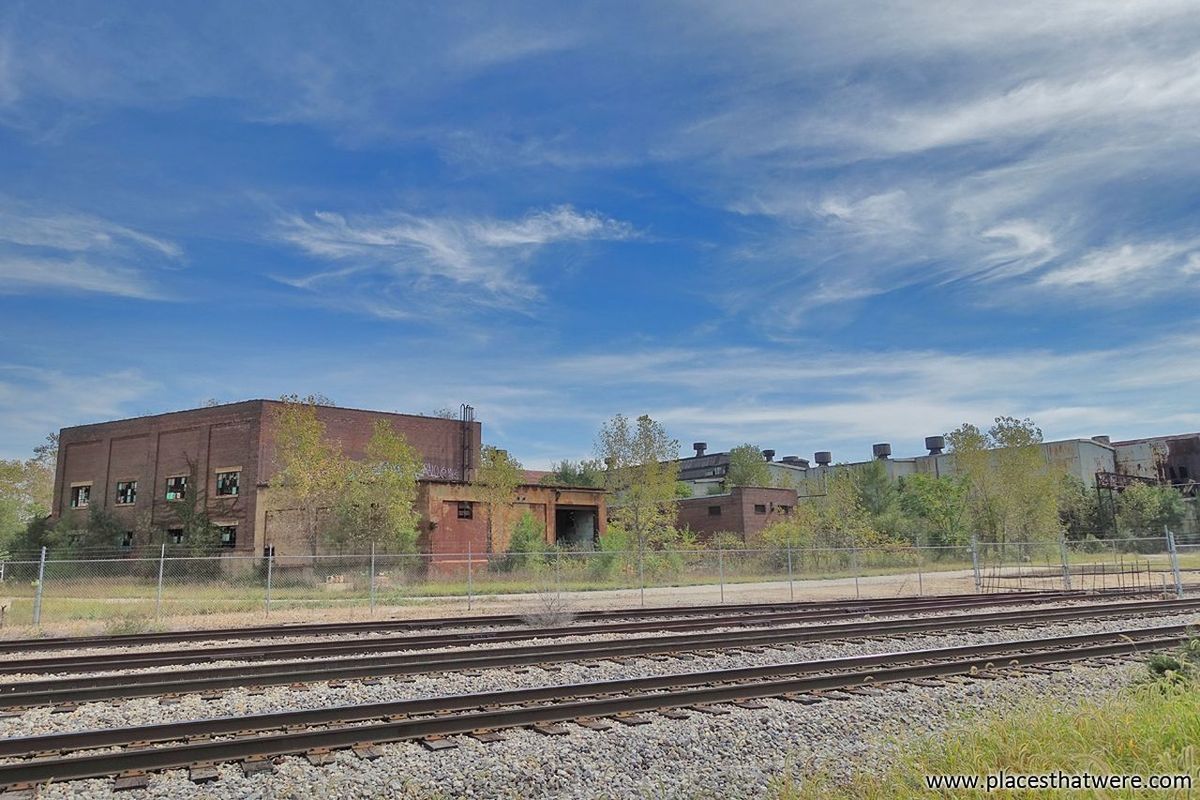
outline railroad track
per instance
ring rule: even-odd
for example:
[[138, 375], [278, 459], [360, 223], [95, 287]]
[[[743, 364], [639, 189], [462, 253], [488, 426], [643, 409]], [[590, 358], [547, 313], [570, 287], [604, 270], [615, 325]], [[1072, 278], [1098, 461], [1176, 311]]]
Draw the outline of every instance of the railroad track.
[[[128, 647], [156, 644], [218, 640], [283, 638], [332, 634], [387, 632], [518, 625], [525, 624], [521, 613], [401, 620], [380, 620], [334, 623], [293, 624], [221, 629], [210, 629], [133, 634], [6, 639], [0, 639], [0, 653], [65, 649]], [[974, 595], [938, 595], [922, 597], [880, 598], [856, 600], [659, 607], [618, 610], [585, 610], [575, 614], [576, 621], [598, 621], [628, 619], [684, 617], [710, 614], [717, 609], [728, 614], [843, 610], [854, 612], [927, 606], [936, 608], [1017, 603], [1065, 601], [1109, 594], [1132, 595], [1150, 595], [1156, 592], [1089, 593], [1082, 590], [1009, 592]]]
[[[327, 763], [335, 749], [353, 748], [366, 758], [380, 755], [375, 744], [420, 739], [434, 749], [453, 744], [440, 737], [462, 734], [485, 735], [502, 729], [529, 726], [548, 735], [567, 731], [560, 724], [571, 721], [593, 728], [612, 727], [612, 723], [637, 724], [648, 721], [642, 713], [685, 709], [721, 713], [713, 704], [738, 703], [749, 705], [768, 697], [807, 703], [846, 697], [828, 694], [834, 690], [873, 694], [952, 675], [992, 678], [1014, 670], [1034, 670], [1063, 662], [1134, 655], [1174, 647], [1189, 636], [1186, 626], [1165, 626], [1094, 634], [704, 672], [419, 699], [378, 704], [190, 721], [129, 728], [42, 735], [0, 741], [0, 757], [18, 760], [0, 765], [0, 786], [16, 791], [49, 781], [118, 776], [118, 789], [146, 785], [149, 771], [188, 768], [194, 781], [216, 779], [216, 763], [238, 761], [247, 773], [272, 768], [270, 759], [286, 755], [307, 755], [314, 764]], [[100, 753], [85, 752], [113, 746], [125, 749]]]
[[1154, 602], [1108, 603], [1052, 608], [834, 624], [810, 627], [718, 632], [571, 643], [550, 643], [498, 648], [317, 659], [268, 664], [34, 680], [0, 684], [0, 709], [15, 709], [54, 704], [64, 711], [78, 703], [220, 691], [225, 689], [400, 676], [659, 655], [670, 656], [707, 651], [792, 645], [808, 642], [893, 636], [914, 633], [947, 633], [971, 629], [1025, 627], [1075, 620], [1200, 613], [1200, 598]]
[[[720, 627], [743, 628], [825, 622], [898, 613], [901, 608], [893, 607], [872, 607], [850, 610], [727, 614], [722, 611], [708, 615], [681, 619], [661, 619], [632, 622], [516, 629], [495, 631], [438, 633], [418, 636], [382, 636], [365, 639], [342, 639], [308, 642], [269, 643], [169, 650], [102, 653], [5, 660], [0, 666], [0, 675], [9, 674], [92, 672], [232, 660], [249, 661], [375, 653], [402, 650], [422, 650], [536, 639], [548, 639], [599, 634], [659, 632], [698, 630]], [[916, 613], [971, 608], [991, 603], [970, 602], [947, 605], [907, 605], [902, 610]], [[1135, 601], [1131, 603], [1105, 603], [1113, 608], [1141, 606], [1147, 601]], [[1192, 599], [1167, 603], [1196, 603], [1200, 600]], [[1009, 598], [1001, 606], [1015, 603]]]

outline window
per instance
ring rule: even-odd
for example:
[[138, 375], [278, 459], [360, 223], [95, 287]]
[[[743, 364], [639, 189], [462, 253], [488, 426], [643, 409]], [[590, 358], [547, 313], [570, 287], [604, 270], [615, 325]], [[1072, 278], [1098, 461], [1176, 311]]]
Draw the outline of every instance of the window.
[[754, 514], [767, 514], [767, 508], [765, 504], [754, 504]]
[[234, 497], [239, 495], [239, 483], [240, 471], [216, 472], [216, 494], [219, 496], [225, 496]]
[[123, 548], [131, 548], [133, 544], [134, 535], [133, 531], [124, 531], [119, 545]]
[[166, 484], [166, 500], [171, 501], [182, 500], [186, 498], [187, 484], [187, 476], [167, 477]]
[[237, 525], [229, 525], [227, 526], [217, 526], [220, 533], [220, 546], [224, 548], [232, 548], [236, 546], [236, 541]]
[[459, 502], [457, 505], [457, 517], [460, 519], [473, 519], [473, 506], [471, 502]]
[[116, 505], [131, 505], [136, 502], [137, 481], [118, 481], [116, 485]]
[[167, 529], [167, 536], [171, 544], [182, 544], [184, 533], [183, 529], [178, 528]]
[[71, 487], [70, 504], [71, 508], [84, 508], [89, 505], [91, 484], [85, 484], [75, 485]]
[[708, 516], [721, 516], [722, 512], [721, 506], [717, 505], [708, 506]]

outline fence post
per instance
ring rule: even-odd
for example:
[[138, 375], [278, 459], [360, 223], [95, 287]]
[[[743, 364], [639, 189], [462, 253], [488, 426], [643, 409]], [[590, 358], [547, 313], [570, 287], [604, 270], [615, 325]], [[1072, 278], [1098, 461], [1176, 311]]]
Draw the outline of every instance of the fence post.
[[978, 548], [978, 539], [977, 534], [972, 534], [971, 541], [971, 556], [972, 560], [975, 589], [975, 593], [981, 593], [982, 589], [982, 584]]
[[33, 624], [40, 627], [44, 582], [45, 567], [47, 548], [42, 546], [40, 556], [39, 569], [36, 593], [33, 612]]
[[376, 547], [373, 540], [371, 544], [370, 561], [370, 610], [373, 615], [376, 605], [376, 562], [375, 555]]
[[1166, 535], [1168, 550], [1172, 567], [1176, 596], [1180, 598], [1183, 596], [1183, 590], [1177, 546], [1173, 532], [1168, 527], [1164, 525], [1164, 531]]
[[273, 572], [273, 555], [274, 557], [273, 547], [269, 546], [267, 558], [268, 559], [267, 568], [265, 599], [265, 614], [269, 616], [271, 605], [271, 595]]
[[857, 547], [851, 547], [851, 557], [856, 595], [856, 599], [861, 599], [859, 583], [858, 552]]
[[923, 596], [923, 572], [922, 568], [923, 564], [923, 552], [918, 540], [916, 547], [917, 561], [918, 593], [918, 597]]
[[561, 579], [561, 550], [556, 545], [555, 552], [555, 592], [561, 594], [562, 590]]
[[644, 566], [644, 558], [642, 545], [639, 541], [638, 558], [639, 584], [640, 598], [640, 603], [643, 608], [645, 605], [645, 589]]
[[789, 599], [794, 602], [794, 584], [793, 563], [792, 548], [789, 542], [787, 549], [788, 572], [789, 594]]
[[724, 593], [724, 572], [723, 547], [719, 547], [718, 552], [719, 569], [720, 591], [720, 603], [724, 604], [725, 600]]
[[1060, 549], [1064, 589], [1067, 591], [1072, 591], [1072, 580], [1068, 555], [1068, 550], [1065, 536], [1060, 535]]
[[161, 613], [165, 555], [165, 542], [160, 546], [160, 556], [158, 574], [156, 597], [156, 609], [155, 618], [157, 622], [161, 619]]
[[468, 550], [467, 584], [468, 602], [468, 611], [472, 610], [473, 602], [473, 562], [472, 545], [469, 540], [467, 544]]

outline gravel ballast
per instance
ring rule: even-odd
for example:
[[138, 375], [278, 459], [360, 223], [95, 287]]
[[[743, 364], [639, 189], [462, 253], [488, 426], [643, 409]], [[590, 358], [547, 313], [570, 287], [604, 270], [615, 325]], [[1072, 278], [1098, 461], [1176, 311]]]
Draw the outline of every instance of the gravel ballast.
[[[1145, 673], [1143, 664], [1125, 663], [1114, 666], [1076, 665], [1069, 671], [889, 692], [880, 695], [811, 705], [768, 699], [764, 710], [732, 709], [726, 716], [695, 714], [683, 721], [651, 715], [651, 724], [595, 732], [567, 722], [569, 736], [549, 737], [523, 730], [506, 732], [504, 741], [485, 744], [466, 737], [455, 737], [458, 748], [431, 753], [414, 743], [383, 745], [383, 757], [367, 762], [350, 753], [339, 753], [334, 763], [318, 768], [299, 758], [282, 758], [275, 773], [244, 776], [237, 765], [222, 765], [218, 782], [196, 786], [179, 770], [152, 777], [149, 788], [120, 794], [132, 800], [143, 798], [347, 798], [599, 798], [622, 797], [687, 798], [763, 798], [772, 777], [786, 771], [803, 776], [817, 770], [876, 768], [886, 764], [898, 740], [936, 733], [984, 711], [997, 713], [1030, 701], [1064, 704], [1110, 692]], [[97, 798], [110, 796], [111, 781], [92, 780], [45, 787], [41, 798]]]

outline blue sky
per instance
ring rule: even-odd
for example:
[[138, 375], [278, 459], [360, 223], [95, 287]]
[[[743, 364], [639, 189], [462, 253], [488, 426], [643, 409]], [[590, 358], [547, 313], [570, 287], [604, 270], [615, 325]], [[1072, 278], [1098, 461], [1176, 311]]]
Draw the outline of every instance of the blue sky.
[[1142, 435], [1200, 429], [1197, 299], [1200, 277], [1200, 17], [1193, 2], [803, 2], [342, 4], [53, 2], [15, 2], [0, 12], [0, 457], [23, 457], [48, 431], [67, 425], [247, 398], [321, 391], [343, 405], [422, 413], [470, 401], [493, 441], [533, 466], [588, 455], [598, 424], [615, 413], [651, 413], [685, 444], [701, 439], [718, 449], [746, 440], [802, 457], [823, 448], [846, 460], [868, 456], [871, 442], [891, 440], [898, 455], [919, 452], [922, 437], [1003, 414], [1031, 415], [1050, 437]]

